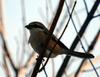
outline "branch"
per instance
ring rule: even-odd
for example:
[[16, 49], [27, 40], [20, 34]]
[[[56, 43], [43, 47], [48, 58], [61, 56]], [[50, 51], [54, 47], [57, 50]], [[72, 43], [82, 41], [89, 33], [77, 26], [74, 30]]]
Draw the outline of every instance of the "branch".
[[99, 17], [100, 17], [100, 14], [96, 15], [95, 14], [94, 18]]
[[[87, 27], [89, 23], [92, 19], [95, 12], [99, 4], [100, 0], [96, 0], [93, 6], [86, 19], [78, 34], [76, 37], [70, 49], [72, 51], [75, 49], [80, 39], [79, 39], [78, 35], [81, 37], [79, 38], [81, 38]], [[71, 57], [72, 56], [66, 56], [64, 60], [62, 65], [57, 74], [57, 77], [61, 77], [65, 69], [65, 68], [67, 65]]]
[[53, 33], [53, 32], [58, 20], [63, 7], [64, 1], [65, 0], [60, 0], [58, 8], [55, 16], [51, 25], [51, 27], [49, 31], [50, 33], [47, 38], [46, 40], [46, 44], [44, 45], [42, 50], [39, 52], [41, 52], [37, 60], [37, 61], [36, 65], [34, 69], [31, 77], [36, 77], [37, 74], [39, 70], [40, 65], [42, 62], [42, 61], [44, 54], [46, 51], [47, 46], [51, 36]]
[[1, 35], [3, 41], [3, 45], [4, 53], [8, 58], [11, 64], [11, 65], [15, 72], [16, 76], [17, 77], [18, 73], [18, 70], [15, 66], [12, 60], [7, 47], [3, 34], [2, 32]]
[[82, 1], [84, 2], [87, 14], [88, 16], [88, 8], [85, 0]]
[[[98, 31], [98, 32], [91, 44], [88, 48], [88, 52], [87, 50], [88, 54], [94, 47], [96, 43], [99, 36], [100, 31]], [[83, 59], [80, 65], [75, 74], [75, 77], [77, 77], [79, 73], [79, 72], [83, 65], [86, 60], [87, 59]]]
[[4, 69], [5, 69], [6, 75], [8, 77], [12, 76], [11, 75], [9, 69], [7, 65], [7, 61], [6, 60], [7, 56], [4, 54], [3, 58], [4, 64], [2, 64]]

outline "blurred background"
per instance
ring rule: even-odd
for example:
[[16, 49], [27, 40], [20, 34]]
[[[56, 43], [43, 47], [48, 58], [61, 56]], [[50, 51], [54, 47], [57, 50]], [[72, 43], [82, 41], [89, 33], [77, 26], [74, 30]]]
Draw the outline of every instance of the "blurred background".
[[[28, 30], [25, 27], [25, 25], [29, 24], [30, 22], [37, 21], [41, 22], [49, 29], [55, 15], [58, 4], [60, 0], [0, 0], [0, 76], [3, 77], [30, 77], [34, 68], [36, 62], [36, 58], [38, 54], [34, 52], [34, 51], [28, 43], [28, 39], [30, 35]], [[78, 42], [77, 46], [75, 48], [76, 51], [80, 52], [84, 52], [84, 49], [89, 52], [93, 54], [96, 57], [92, 59], [91, 59], [93, 66], [88, 59], [87, 60], [75, 57], [71, 57], [63, 74], [62, 77], [100, 77], [100, 4], [99, 4], [93, 16], [93, 17], [89, 23], [81, 39], [81, 42]], [[83, 25], [96, 0], [76, 0], [77, 2], [74, 11], [72, 15], [72, 19], [71, 19], [65, 32], [61, 39], [62, 42], [69, 48], [70, 48], [77, 34], [77, 32], [79, 32]], [[64, 6], [59, 19], [55, 28], [54, 33], [55, 34], [58, 39], [64, 29], [67, 22], [68, 22], [69, 16], [69, 12], [71, 13], [75, 0], [65, 0]], [[38, 73], [37, 77], [55, 77], [57, 73], [63, 62], [66, 55], [60, 55], [55, 58], [51, 59], [50, 58], [45, 68], [46, 73], [43, 71], [39, 73]], [[89, 48], [92, 44], [93, 48], [89, 50]], [[96, 70], [93, 69], [95, 68]]]

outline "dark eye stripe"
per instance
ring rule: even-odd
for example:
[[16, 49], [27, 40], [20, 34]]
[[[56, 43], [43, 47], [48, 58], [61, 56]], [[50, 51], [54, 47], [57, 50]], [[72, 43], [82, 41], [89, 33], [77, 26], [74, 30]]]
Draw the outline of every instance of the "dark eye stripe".
[[33, 25], [31, 26], [34, 28], [39, 28], [44, 29], [42, 26], [36, 25], [37, 26]]
[[30, 23], [27, 27], [29, 29], [36, 28], [45, 29], [45, 27], [42, 23], [38, 22], [34, 22]]
[[28, 25], [27, 28], [30, 29], [35, 28], [46, 29], [42, 26], [37, 25], [33, 24], [35, 25]]

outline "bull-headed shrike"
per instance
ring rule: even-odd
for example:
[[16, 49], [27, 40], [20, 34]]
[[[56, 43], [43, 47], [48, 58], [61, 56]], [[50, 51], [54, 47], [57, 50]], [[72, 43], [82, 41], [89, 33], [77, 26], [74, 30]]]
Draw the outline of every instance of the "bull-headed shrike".
[[[42, 23], [38, 22], [33, 22], [29, 23], [29, 24], [25, 26], [30, 32], [30, 34], [29, 41], [28, 41], [31, 45], [34, 50], [39, 54], [40, 54], [40, 52], [43, 48], [44, 44], [45, 46], [46, 38], [48, 37], [49, 31]], [[53, 35], [52, 35], [49, 42], [47, 46], [46, 53], [45, 51], [44, 57], [47, 57], [50, 52], [51, 51], [52, 51], [51, 58], [52, 58], [58, 55], [65, 54], [70, 55], [68, 56], [73, 56], [83, 58], [93, 58], [94, 56], [92, 54], [79, 52], [74, 51], [70, 51], [64, 44]], [[55, 45], [56, 43], [56, 47]]]

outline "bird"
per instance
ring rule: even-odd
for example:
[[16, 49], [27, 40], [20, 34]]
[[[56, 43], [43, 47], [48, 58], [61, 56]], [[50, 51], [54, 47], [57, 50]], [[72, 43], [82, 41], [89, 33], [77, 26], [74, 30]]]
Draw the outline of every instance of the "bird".
[[[42, 51], [44, 44], [45, 46], [46, 40], [47, 38], [50, 33], [49, 31], [45, 26], [45, 25], [38, 21], [33, 21], [35, 22], [31, 22], [27, 25], [24, 27], [27, 28], [29, 30], [30, 34], [28, 42], [34, 50], [34, 51], [40, 55], [41, 49]], [[44, 57], [46, 57], [46, 59], [51, 51], [52, 51], [52, 53], [50, 57], [51, 58], [53, 58], [59, 55], [65, 54], [65, 55], [77, 57], [82, 58], [94, 58], [94, 55], [93, 55], [89, 53], [78, 52], [76, 51], [71, 50], [67, 47], [59, 40], [58, 39], [54, 34], [52, 34], [47, 46], [46, 53], [45, 51]]]

